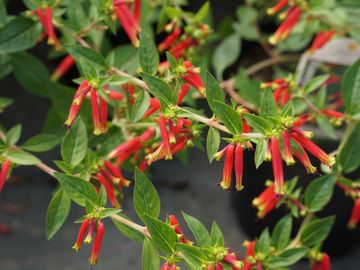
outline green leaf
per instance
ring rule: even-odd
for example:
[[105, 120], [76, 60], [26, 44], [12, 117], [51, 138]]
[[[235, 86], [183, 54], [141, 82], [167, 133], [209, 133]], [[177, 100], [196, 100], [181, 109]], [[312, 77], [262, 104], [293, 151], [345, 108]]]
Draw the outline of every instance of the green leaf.
[[306, 189], [305, 193], [304, 198], [305, 205], [308, 211], [315, 212], [320, 211], [331, 199], [334, 187], [335, 181], [336, 180], [334, 175], [325, 175], [312, 181]]
[[109, 54], [109, 55], [107, 59], [108, 65], [116, 68], [130, 74], [134, 74], [136, 73], [136, 69], [140, 66], [139, 59], [139, 55], [138, 50], [131, 45], [122, 45], [117, 47]]
[[0, 54], [12, 53], [22, 51], [30, 48], [34, 46], [39, 37], [41, 30], [40, 25], [36, 23], [32, 20], [21, 17], [18, 17], [9, 21], [0, 31]]
[[200, 221], [193, 217], [183, 212], [182, 214], [188, 226], [195, 238], [198, 245], [201, 246], [209, 246], [211, 241], [211, 239], [209, 233], [206, 228]]
[[143, 244], [142, 259], [142, 269], [145, 270], [158, 270], [160, 267], [160, 260], [159, 253], [157, 249], [153, 244], [151, 239], [147, 238], [146, 237]]
[[7, 132], [6, 137], [6, 143], [11, 146], [17, 143], [20, 138], [22, 129], [20, 124], [18, 124], [12, 128]]
[[13, 66], [14, 74], [17, 80], [21, 85], [25, 89], [31, 93], [35, 95], [47, 97], [48, 93], [48, 86], [50, 75], [49, 71], [42, 63], [42, 62], [32, 55], [25, 52], [21, 53], [13, 54], [11, 56], [11, 62]]
[[206, 149], [210, 164], [211, 163], [214, 157], [214, 154], [218, 151], [220, 144], [220, 135], [218, 129], [216, 129], [212, 127], [210, 127], [208, 131], [206, 143]]
[[150, 101], [150, 95], [144, 90], [142, 91], [140, 91], [140, 92], [136, 99], [132, 109], [132, 113], [131, 118], [133, 122], [136, 122], [140, 120], [149, 107]]
[[241, 46], [241, 39], [239, 35], [237, 34], [233, 34], [229, 36], [223, 41], [220, 44], [216, 49], [213, 55], [212, 60], [212, 66], [214, 67], [216, 74], [217, 79], [221, 80], [224, 72], [226, 68], [235, 63], [240, 54]]
[[271, 241], [269, 231], [267, 227], [261, 234], [259, 238], [256, 242], [255, 247], [255, 254], [260, 253], [264, 255], [265, 255], [269, 254]]
[[1, 97], [0, 100], [0, 113], [4, 111], [4, 109], [12, 104], [13, 104], [14, 101], [13, 100], [9, 98]]
[[16, 164], [21, 165], [33, 165], [37, 164], [41, 162], [38, 158], [31, 154], [27, 152], [21, 150], [15, 149], [17, 150], [12, 150], [7, 153], [6, 156], [10, 161]]
[[148, 74], [153, 75], [157, 72], [158, 67], [159, 63], [159, 57], [156, 46], [150, 34], [144, 31], [141, 31], [140, 40], [140, 46], [139, 50], [140, 60], [140, 64], [143, 71]]
[[300, 247], [298, 248], [294, 248], [286, 250], [279, 255], [275, 257], [276, 256], [271, 256], [267, 261], [267, 266], [271, 269], [279, 269], [285, 267], [287, 267], [296, 263], [297, 262], [307, 254], [308, 250], [308, 248], [304, 247]]
[[88, 141], [86, 127], [83, 121], [79, 117], [68, 133], [64, 138], [62, 142], [61, 149], [61, 155], [63, 160], [75, 167], [77, 165], [83, 160], [86, 154], [88, 146]]
[[294, 106], [292, 101], [290, 100], [282, 109], [280, 114], [282, 117], [286, 117], [289, 116], [294, 117]]
[[219, 84], [215, 78], [208, 72], [206, 72], [205, 84], [206, 90], [207, 101], [212, 111], [215, 112], [216, 110], [216, 108], [215, 101], [222, 102], [224, 101], [224, 92], [221, 88]]
[[268, 133], [272, 131], [272, 126], [267, 120], [262, 117], [252, 114], [244, 113], [243, 116], [249, 125], [253, 128], [255, 132], [259, 132], [266, 135]]
[[151, 182], [146, 176], [145, 174], [141, 172], [137, 167], [135, 170], [135, 185], [133, 197], [133, 201], [135, 210], [138, 216], [145, 222], [144, 218], [146, 215], [157, 218], [160, 212], [160, 199], [158, 194], [155, 188]]
[[314, 246], [324, 241], [330, 232], [335, 219], [335, 216], [332, 216], [328, 217], [314, 220], [309, 223], [304, 229], [301, 234], [301, 242], [305, 245], [310, 246]]
[[144, 222], [153, 240], [155, 245], [164, 252], [172, 254], [173, 253], [175, 249], [175, 245], [178, 239], [176, 234], [172, 228], [167, 224], [150, 216], [146, 215], [142, 218], [144, 218]]
[[236, 110], [222, 102], [215, 101], [216, 111], [217, 116], [218, 116], [231, 133], [235, 135], [240, 135], [242, 132], [242, 122], [241, 118], [239, 114]]
[[329, 75], [322, 75], [315, 77], [310, 80], [304, 87], [304, 92], [307, 94], [309, 94], [314, 91], [320, 87], [326, 82], [329, 77]]
[[332, 139], [337, 139], [336, 132], [334, 128], [327, 117], [319, 115], [318, 117], [317, 115], [316, 122], [317, 124], [322, 131], [324, 135]]
[[48, 206], [46, 218], [46, 235], [48, 240], [50, 240], [57, 232], [61, 227], [67, 218], [70, 211], [71, 201], [70, 197], [67, 195], [63, 189], [59, 189], [55, 194], [50, 202], [49, 206]]
[[216, 247], [220, 247], [224, 246], [224, 238], [222, 233], [217, 223], [214, 221], [212, 225], [210, 236], [211, 238], [211, 246]]
[[267, 140], [261, 138], [257, 144], [255, 151], [254, 162], [255, 160], [256, 170], [262, 164], [265, 159], [265, 158], [267, 151], [268, 147], [268, 143]]
[[0, 0], [0, 27], [1, 27], [6, 23], [7, 15], [6, 4], [5, 6], [4, 0]]
[[290, 239], [292, 227], [292, 219], [291, 215], [287, 215], [281, 219], [276, 225], [273, 231], [271, 239], [271, 246], [275, 247], [278, 250], [282, 250], [287, 247], [288, 244]]
[[177, 250], [183, 254], [185, 262], [186, 262], [188, 269], [192, 269], [196, 270], [201, 269], [201, 266], [205, 264], [203, 263], [208, 260], [209, 260], [207, 253], [208, 251], [195, 246], [188, 245], [180, 243], [176, 245]]
[[278, 112], [275, 100], [271, 89], [266, 89], [263, 94], [260, 109], [260, 116], [265, 117], [277, 116], [278, 114]]
[[80, 62], [81, 61], [85, 62], [90, 65], [100, 69], [106, 67], [106, 63], [105, 60], [102, 55], [95, 51], [89, 48], [84, 47], [79, 45], [67, 45], [69, 46], [65, 46], [65, 48], [68, 52], [69, 54], [73, 56], [76, 62]]
[[344, 75], [342, 79], [342, 84], [341, 89], [344, 103], [347, 113], [352, 114], [354, 114], [360, 111], [360, 58], [359, 60], [355, 62], [352, 66], [348, 68]]
[[353, 123], [347, 127], [340, 147], [339, 148], [339, 152], [337, 160], [337, 164], [344, 173], [350, 173], [356, 170], [360, 165], [360, 151], [358, 150], [360, 146], [360, 123]]
[[85, 201], [93, 205], [97, 205], [99, 201], [97, 193], [93, 185], [89, 182], [77, 177], [67, 175], [60, 173], [55, 173], [54, 175], [68, 195], [78, 204], [85, 207]]
[[199, 22], [206, 18], [207, 15], [209, 11], [210, 7], [210, 3], [207, 1], [206, 1], [195, 15], [194, 19]]
[[39, 134], [29, 139], [22, 145], [21, 146], [22, 149], [33, 152], [43, 152], [48, 151], [55, 147], [55, 146], [59, 144], [60, 140], [60, 139], [58, 135], [51, 134], [47, 134], [43, 133], [45, 134]]
[[173, 93], [172, 89], [170, 87], [167, 83], [162, 80], [145, 73], [141, 73], [141, 75], [143, 79], [148, 86], [150, 90], [151, 94], [152, 94], [157, 98], [165, 101], [168, 103], [172, 103]]
[[[130, 239], [135, 241], [138, 243], [142, 244], [144, 241], [144, 235], [140, 232], [120, 222], [113, 218], [112, 219], [112, 220], [115, 225], [120, 232]], [[122, 217], [131, 221], [127, 216], [121, 213], [117, 214]]]

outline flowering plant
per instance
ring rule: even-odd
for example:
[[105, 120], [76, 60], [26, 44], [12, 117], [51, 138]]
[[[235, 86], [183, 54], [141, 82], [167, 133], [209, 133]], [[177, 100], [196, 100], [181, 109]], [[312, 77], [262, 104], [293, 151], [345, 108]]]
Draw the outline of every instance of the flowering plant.
[[[0, 76], [4, 77], [12, 73], [24, 89], [35, 95], [48, 98], [52, 104], [44, 132], [18, 145], [22, 125], [0, 130], [0, 191], [6, 192], [6, 181], [18, 166], [34, 165], [55, 178], [59, 184], [48, 207], [46, 222], [46, 235], [50, 240], [66, 221], [72, 202], [84, 208], [84, 216], [78, 218], [79, 231], [73, 247], [77, 252], [84, 243], [92, 245], [90, 264], [94, 265], [98, 260], [106, 224], [110, 218], [122, 234], [143, 245], [143, 269], [179, 269], [183, 264], [189, 269], [283, 269], [306, 257], [313, 269], [330, 269], [330, 257], [323, 250], [323, 243], [331, 230], [335, 216], [319, 217], [318, 213], [330, 202], [335, 186], [355, 202], [347, 226], [355, 228], [360, 218], [360, 199], [359, 182], [350, 175], [360, 166], [359, 148], [360, 144], [360, 61], [355, 61], [342, 76], [332, 65], [324, 65], [319, 75], [303, 82], [292, 65], [299, 60], [299, 52], [310, 57], [333, 40], [348, 36], [358, 41], [360, 25], [356, 17], [360, 10], [360, 4], [355, 0], [294, 0], [264, 1], [249, 0], [237, 9], [237, 20], [224, 33], [215, 31], [211, 25], [210, 4], [206, 1], [198, 11], [190, 12], [183, 0], [81, 0], [23, 0], [26, 10], [19, 15], [8, 15], [5, 2], [0, 0]], [[183, 217], [194, 238], [184, 235], [178, 216], [167, 215], [165, 220], [160, 219], [160, 198], [146, 174], [152, 163], [186, 154], [188, 147], [202, 148], [204, 132], [208, 161], [224, 159], [223, 175], [218, 189], [232, 190], [241, 197], [251, 179], [243, 179], [244, 161], [253, 151], [256, 168], [267, 162], [272, 162], [273, 179], [253, 179], [264, 183], [264, 188], [254, 195], [253, 205], [258, 209], [258, 218], [263, 219], [282, 204], [289, 208], [289, 214], [280, 219], [274, 228], [267, 228], [255, 239], [245, 242], [246, 253], [241, 255], [226, 245], [220, 227], [214, 222], [210, 231], [197, 219], [184, 213]], [[256, 44], [268, 57], [233, 75], [230, 68], [240, 59], [241, 43]], [[283, 166], [291, 166], [299, 162], [307, 173], [321, 175], [306, 186], [297, 186], [298, 178], [287, 179]], [[136, 223], [121, 212], [122, 191], [134, 184], [134, 207], [141, 223]], [[318, 146], [311, 129], [318, 127], [327, 137], [339, 139], [336, 129], [344, 133], [337, 148], [328, 153]], [[49, 56], [60, 62], [52, 75], [41, 61], [26, 50], [48, 43]], [[56, 160], [51, 168], [33, 154], [48, 151], [59, 145], [62, 160]], [[264, 32], [262, 23], [273, 18], [279, 25], [273, 33]], [[76, 67], [78, 75], [69, 86], [62, 83], [63, 77]], [[206, 100], [210, 114], [197, 108], [199, 99]], [[14, 102], [4, 96], [0, 101], [1, 111]], [[302, 220], [300, 228], [293, 233], [293, 219]], [[272, 79], [262, 70], [273, 68]], [[117, 45], [121, 38], [130, 44]], [[317, 159], [321, 165], [315, 167], [312, 158]], [[212, 44], [218, 44], [212, 54]]]

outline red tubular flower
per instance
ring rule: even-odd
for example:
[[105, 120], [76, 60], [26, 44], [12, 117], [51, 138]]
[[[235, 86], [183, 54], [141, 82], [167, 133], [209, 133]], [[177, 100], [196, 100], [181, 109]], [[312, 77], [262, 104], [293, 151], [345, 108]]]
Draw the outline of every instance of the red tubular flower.
[[50, 7], [46, 7], [45, 10], [39, 9], [39, 8], [34, 11], [37, 16], [38, 16], [41, 23], [44, 29], [45, 34], [48, 36], [48, 44], [51, 45], [55, 45], [56, 49], [61, 49], [61, 46], [59, 42], [55, 32], [54, 27], [52, 20], [52, 10]]
[[84, 243], [89, 244], [92, 242], [92, 237], [95, 230], [96, 222], [95, 220], [91, 220], [89, 227], [89, 229], [87, 235], [84, 240]]
[[237, 257], [235, 254], [236, 253], [228, 253], [228, 254], [224, 256], [223, 261], [226, 263], [230, 264], [234, 270], [240, 270], [242, 268], [243, 264]]
[[276, 44], [281, 40], [286, 39], [292, 31], [294, 27], [299, 20], [301, 15], [301, 9], [297, 7], [293, 7], [289, 13], [287, 17], [278, 28], [274, 34], [274, 35], [270, 37], [269, 42], [272, 44]]
[[184, 68], [186, 69], [186, 73], [182, 75], [182, 78], [193, 87], [200, 93], [200, 95], [204, 96], [206, 95], [205, 88], [204, 84], [199, 74], [199, 71], [193, 67], [192, 63], [189, 61], [185, 61], [184, 64]]
[[272, 15], [278, 12], [287, 5], [289, 1], [287, 0], [279, 0], [277, 4], [271, 8], [269, 8], [267, 9], [267, 13], [270, 15]]
[[170, 49], [169, 52], [173, 55], [175, 59], [179, 59], [184, 54], [185, 50], [191, 46], [194, 41], [191, 37], [187, 37], [185, 40], [179, 43]]
[[89, 260], [91, 265], [95, 265], [97, 262], [99, 253], [101, 248], [103, 236], [104, 234], [104, 223], [101, 221], [100, 221], [97, 227], [96, 234], [92, 248], [91, 255], [91, 256]]
[[110, 161], [106, 160], [104, 162], [105, 167], [113, 176], [117, 178], [121, 181], [127, 186], [129, 185], [125, 183], [130, 183], [123, 175], [120, 169], [112, 164]]
[[236, 143], [235, 154], [235, 160], [234, 165], [235, 169], [236, 183], [235, 187], [237, 191], [239, 191], [243, 189], [244, 187], [242, 183], [243, 177], [243, 150], [242, 145], [238, 143], [237, 145]]
[[99, 100], [99, 96], [96, 89], [92, 88], [91, 87], [90, 94], [91, 103], [92, 111], [92, 115], [94, 126], [94, 134], [97, 135], [102, 134], [103, 132], [102, 126], [101, 124], [100, 113]]
[[279, 195], [284, 195], [284, 176], [282, 162], [278, 139], [274, 137], [272, 138], [271, 139], [271, 146], [272, 164], [274, 176], [275, 188], [275, 193]]
[[330, 257], [325, 253], [323, 253], [322, 256], [321, 261], [318, 261], [314, 262], [311, 268], [311, 270], [330, 270], [331, 266]]
[[289, 131], [284, 131], [283, 134], [283, 141], [284, 151], [285, 161], [287, 165], [292, 165], [296, 162], [295, 161], [292, 155], [290, 140], [290, 136], [288, 132]]
[[110, 159], [121, 156], [122, 155], [127, 152], [133, 152], [134, 148], [136, 148], [137, 145], [141, 144], [140, 138], [138, 137], [134, 137], [134, 138], [126, 142], [125, 142], [117, 147], [108, 154], [108, 158]]
[[160, 110], [160, 101], [155, 98], [150, 98], [150, 106], [149, 108], [145, 113], [143, 117], [144, 119], [148, 117], [157, 111]]
[[86, 96], [90, 90], [91, 88], [87, 81], [83, 81], [78, 88], [76, 92], [72, 103], [70, 109], [68, 117], [65, 123], [65, 125], [69, 127], [70, 128], [73, 124], [81, 108], [83, 102]]
[[251, 262], [249, 262], [248, 257], [253, 257], [255, 254], [255, 241], [251, 241], [251, 242], [246, 241], [244, 244], [244, 245], [247, 249], [246, 254], [246, 259], [244, 261], [244, 265], [242, 269], [243, 270], [251, 270], [252, 268], [255, 264]]
[[6, 224], [0, 222], [0, 235], [9, 235], [11, 232], [11, 227]]
[[158, 46], [158, 50], [161, 52], [165, 51], [166, 50], [172, 46], [178, 39], [181, 33], [181, 29], [178, 27], [176, 27], [173, 32], [164, 39]]
[[300, 147], [301, 151], [301, 153], [295, 150], [293, 150], [293, 152], [297, 159], [302, 163], [305, 168], [308, 174], [309, 173], [315, 173], [317, 168], [312, 165], [310, 160], [304, 148], [300, 145], [297, 145]]
[[355, 228], [357, 225], [360, 219], [360, 198], [359, 198], [355, 200], [354, 205], [352, 211], [351, 217], [348, 223], [348, 227], [351, 228]]
[[123, 100], [124, 96], [120, 93], [116, 91], [113, 90], [109, 90], [109, 94], [108, 98], [111, 100], [119, 100], [117, 101]]
[[126, 1], [119, 1], [113, 0], [114, 9], [121, 24], [124, 30], [127, 34], [132, 43], [135, 47], [139, 47], [139, 42], [138, 35], [140, 31], [140, 28], [138, 23], [130, 12], [126, 4]]
[[183, 101], [183, 100], [189, 91], [190, 90], [190, 86], [187, 84], [183, 84], [181, 87], [181, 88], [178, 95], [177, 104], [180, 105]]
[[304, 136], [298, 133], [292, 131], [291, 136], [297, 143], [301, 145], [309, 152], [314, 156], [319, 159], [322, 163], [326, 165], [331, 166], [335, 163], [335, 158], [327, 154], [313, 142]]
[[91, 221], [91, 219], [87, 218], [89, 219], [85, 219], [82, 223], [79, 230], [76, 242], [75, 243], [72, 248], [76, 250], [77, 252], [80, 249], [85, 238], [85, 235]]
[[336, 30], [330, 30], [332, 31], [324, 32], [322, 31], [317, 34], [309, 50], [310, 53], [312, 53], [321, 48], [336, 34]]
[[322, 113], [331, 118], [342, 119], [345, 117], [344, 113], [338, 111], [327, 109], [323, 109], [325, 110], [321, 110]]
[[4, 186], [6, 180], [9, 173], [11, 163], [10, 160], [5, 160], [2, 165], [1, 167], [0, 178], [0, 192], [1, 192]]
[[310, 120], [311, 116], [308, 114], [305, 114], [298, 116], [296, 120], [294, 121], [293, 125], [294, 127], [298, 127], [303, 126], [306, 122]]
[[225, 155], [225, 159], [224, 164], [222, 181], [220, 182], [220, 186], [224, 189], [228, 189], [230, 188], [232, 172], [233, 168], [234, 154], [234, 148], [235, 148], [234, 144], [229, 144], [226, 148]]
[[75, 62], [72, 56], [71, 55], [67, 55], [60, 63], [55, 70], [51, 76], [51, 80], [53, 81], [57, 81], [59, 79], [71, 69]]
[[176, 270], [177, 268], [176, 264], [171, 264], [168, 262], [167, 262], [161, 266], [160, 270]]
[[99, 181], [104, 187], [106, 191], [108, 199], [112, 206], [116, 208], [120, 208], [120, 206], [115, 194], [115, 190], [111, 182], [108, 182], [112, 180], [110, 179], [106, 179], [104, 175], [98, 172], [97, 177]]
[[170, 142], [169, 136], [167, 131], [166, 126], [165, 120], [161, 114], [158, 119], [158, 122], [162, 139], [163, 150], [165, 155], [165, 159], [172, 159], [172, 155], [171, 151]]
[[221, 263], [217, 263], [216, 265], [216, 269], [214, 270], [223, 270], [223, 267]]
[[141, 7], [141, 2], [143, 1], [139, 0], [134, 0], [134, 18], [138, 25], [140, 23]]
[[274, 184], [271, 184], [256, 198], [253, 200], [252, 204], [256, 207], [258, 208], [258, 217], [262, 219], [263, 218], [276, 207], [277, 203], [277, 197], [274, 191]]
[[178, 235], [181, 242], [187, 244], [192, 244], [192, 242], [187, 239], [184, 234], [177, 219], [174, 215], [170, 215], [169, 214], [168, 219], [169, 217], [170, 227], [173, 228], [177, 235]]

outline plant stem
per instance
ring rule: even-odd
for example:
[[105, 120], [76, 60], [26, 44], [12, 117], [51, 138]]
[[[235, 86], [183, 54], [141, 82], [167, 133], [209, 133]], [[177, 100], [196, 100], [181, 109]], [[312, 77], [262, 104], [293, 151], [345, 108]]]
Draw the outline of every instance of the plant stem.
[[312, 213], [308, 213], [305, 217], [299, 229], [297, 234], [293, 240], [287, 247], [286, 249], [290, 249], [296, 247], [300, 244], [301, 244], [301, 235], [304, 229], [308, 224], [311, 220], [313, 216], [313, 214]]
[[[207, 118], [196, 114], [183, 108], [179, 107], [176, 107], [180, 110], [187, 113], [188, 114], [187, 117], [188, 118], [195, 121], [203, 123], [211, 127], [213, 127], [227, 133], [231, 134], [231, 132], [224, 126], [218, 123], [216, 120]], [[242, 133], [240, 136], [244, 138], [256, 138], [256, 139], [265, 137], [263, 135], [259, 133]]]
[[115, 214], [116, 215], [112, 215], [111, 218], [133, 229], [141, 233], [146, 237], [151, 237], [149, 232], [145, 226], [142, 226], [123, 217]]

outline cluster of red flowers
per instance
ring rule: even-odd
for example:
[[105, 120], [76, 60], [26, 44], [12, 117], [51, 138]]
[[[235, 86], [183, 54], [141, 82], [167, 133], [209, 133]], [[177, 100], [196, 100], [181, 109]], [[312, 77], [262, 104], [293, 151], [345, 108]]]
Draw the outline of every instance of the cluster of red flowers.
[[193, 243], [187, 239], [182, 230], [178, 220], [177, 219], [174, 215], [169, 215], [168, 217], [168, 221], [171, 228], [173, 228], [173, 229], [177, 235], [180, 242], [182, 243], [191, 245]]
[[199, 74], [200, 72], [199, 68], [195, 68], [190, 61], [185, 61], [183, 65], [184, 69], [184, 73], [182, 74], [182, 78], [194, 88], [200, 95], [205, 97], [206, 95], [206, 90], [203, 82]]
[[38, 8], [34, 10], [34, 12], [38, 17], [44, 29], [45, 35], [49, 36], [48, 37], [48, 44], [51, 45], [55, 45], [56, 49], [61, 49], [61, 45], [56, 35], [52, 17], [52, 9], [49, 7], [44, 8], [46, 9], [42, 9]]
[[[82, 223], [79, 230], [76, 242], [73, 246], [73, 247], [77, 252], [81, 247], [83, 242], [87, 244], [91, 243], [93, 238], [93, 234], [95, 234], [94, 241], [92, 246], [91, 255], [89, 259], [91, 265], [95, 265], [97, 262], [99, 253], [101, 248], [103, 236], [105, 231], [104, 228], [104, 224], [101, 220], [99, 221], [96, 220], [91, 218], [86, 218]], [[87, 234], [85, 233], [88, 232]]]
[[[300, 19], [302, 11], [299, 7], [295, 5], [290, 5], [285, 12], [281, 17], [284, 17], [285, 19], [280, 25], [277, 29], [275, 33], [269, 38], [269, 42], [272, 44], [276, 44], [280, 41], [286, 39], [291, 33], [293, 29], [297, 23]], [[280, 0], [278, 4], [272, 8], [267, 11], [271, 14], [275, 14], [276, 13], [286, 6], [287, 6], [288, 2], [289, 1]]]
[[[131, 41], [134, 46], [137, 47], [139, 46], [140, 22], [141, 0], [134, 0], [133, 4], [126, 0], [113, 0], [113, 6], [116, 14], [121, 25]], [[133, 12], [130, 11], [130, 4], [134, 5], [132, 6]]]
[[269, 82], [263, 83], [261, 85], [262, 88], [270, 88], [274, 90], [274, 98], [276, 103], [282, 106], [285, 106], [291, 98], [292, 83], [294, 83], [292, 81], [286, 78], [279, 78]]
[[[78, 87], [72, 102], [67, 120], [65, 121], [65, 125], [71, 128], [77, 117], [79, 113], [83, 103], [88, 94], [90, 95], [91, 106], [92, 110], [92, 115], [94, 126], [94, 134], [99, 135], [107, 132], [107, 124], [108, 104], [106, 100], [99, 94], [98, 89], [92, 87], [90, 83], [85, 79]], [[121, 94], [111, 90], [109, 90], [107, 86], [104, 86], [103, 89], [104, 94], [108, 96], [109, 99], [114, 99], [118, 100], [123, 98]]]
[[[209, 27], [205, 24], [199, 24], [197, 27], [199, 33], [202, 33], [196, 38], [187, 33], [182, 34], [182, 30], [176, 22], [172, 22], [165, 26], [165, 30], [171, 33], [158, 45], [158, 49], [160, 53], [167, 51], [177, 60], [184, 56], [187, 51], [198, 45], [201, 40], [207, 36], [209, 32]], [[159, 64], [159, 72], [163, 73], [169, 68], [170, 64], [167, 60]]]
[[11, 164], [10, 160], [6, 159], [2, 164], [0, 174], [0, 192], [1, 192], [5, 184], [5, 182], [8, 176]]
[[253, 205], [258, 208], [258, 212], [257, 214], [259, 218], [263, 218], [277, 206], [278, 200], [275, 192], [274, 191], [274, 183], [270, 183], [266, 188], [258, 197], [253, 200]]
[[161, 135], [161, 143], [155, 144], [153, 149], [157, 149], [155, 151], [149, 150], [152, 151], [146, 157], [148, 164], [161, 159], [172, 159], [172, 155], [184, 149], [190, 143], [193, 136], [190, 129], [192, 124], [191, 120], [180, 118], [175, 119], [177, 121], [176, 125], [172, 119], [165, 119], [163, 115], [158, 116], [158, 123]]

